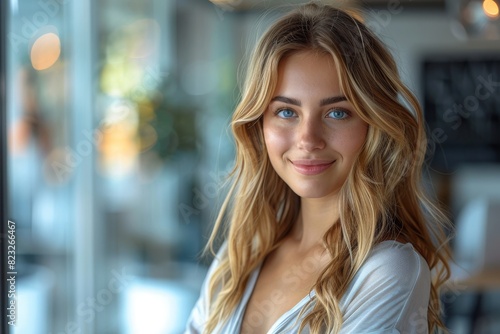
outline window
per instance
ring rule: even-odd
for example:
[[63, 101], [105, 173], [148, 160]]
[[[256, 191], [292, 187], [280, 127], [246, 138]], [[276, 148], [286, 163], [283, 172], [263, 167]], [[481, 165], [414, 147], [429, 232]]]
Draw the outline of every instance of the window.
[[[210, 5], [195, 1], [125, 1], [11, 0], [1, 3], [7, 5], [6, 49], [2, 48], [0, 56], [6, 59], [6, 133], [1, 133], [7, 148], [8, 183], [5, 191], [9, 197], [7, 218], [16, 225], [16, 327], [9, 327], [11, 333], [180, 333], [197, 297], [206, 268], [196, 265], [214, 216], [220, 195], [219, 183], [232, 158], [232, 147], [226, 132], [228, 117], [234, 105], [236, 54], [231, 26], [236, 21]], [[210, 38], [224, 32], [224, 38]]]

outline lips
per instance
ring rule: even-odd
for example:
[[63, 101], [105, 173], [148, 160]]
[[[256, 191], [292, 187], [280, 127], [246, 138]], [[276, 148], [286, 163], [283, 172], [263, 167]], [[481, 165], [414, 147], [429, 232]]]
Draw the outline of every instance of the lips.
[[336, 161], [320, 160], [295, 160], [291, 162], [297, 172], [304, 175], [316, 175], [321, 173], [328, 169]]

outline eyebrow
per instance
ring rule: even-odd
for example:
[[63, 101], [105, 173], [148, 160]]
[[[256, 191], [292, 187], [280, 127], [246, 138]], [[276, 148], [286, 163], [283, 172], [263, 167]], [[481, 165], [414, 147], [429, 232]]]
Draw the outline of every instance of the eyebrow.
[[[301, 106], [301, 101], [300, 101], [296, 99], [283, 96], [274, 96], [276, 97], [272, 98], [271, 102], [277, 101], [298, 106]], [[320, 102], [320, 106], [323, 106], [340, 102], [345, 101], [348, 99], [344, 96], [332, 96], [334, 97], [329, 97], [321, 100]]]

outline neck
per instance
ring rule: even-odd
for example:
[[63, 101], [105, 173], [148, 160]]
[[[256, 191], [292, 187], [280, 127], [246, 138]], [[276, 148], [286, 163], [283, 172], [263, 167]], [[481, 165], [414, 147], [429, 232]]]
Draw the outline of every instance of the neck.
[[298, 218], [290, 233], [291, 239], [297, 244], [298, 250], [306, 251], [316, 247], [322, 245], [322, 239], [327, 230], [335, 224], [339, 220], [338, 196], [333, 197], [319, 198], [309, 199], [311, 198], [302, 198], [300, 210]]

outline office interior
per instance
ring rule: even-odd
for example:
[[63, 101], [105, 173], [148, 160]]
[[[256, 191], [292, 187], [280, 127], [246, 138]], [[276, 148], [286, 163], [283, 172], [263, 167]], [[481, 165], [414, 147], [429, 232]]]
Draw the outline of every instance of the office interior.
[[[197, 298], [211, 258], [201, 255], [227, 187], [224, 182], [233, 164], [234, 149], [228, 126], [231, 114], [238, 100], [242, 69], [257, 38], [276, 17], [294, 5], [307, 1], [249, 0], [7, 0], [2, 1], [3, 45], [0, 56], [3, 62], [2, 142], [6, 149], [6, 185], [0, 190], [7, 201], [3, 217], [15, 223], [16, 251], [16, 326], [2, 327], [13, 334], [83, 333], [166, 334], [182, 333], [190, 312]], [[418, 97], [424, 109], [429, 139], [425, 173], [425, 185], [448, 212], [455, 228], [449, 233], [455, 258], [450, 283], [442, 295], [446, 323], [452, 334], [500, 333], [500, 117], [500, 0], [334, 0], [322, 2], [361, 9], [362, 19], [381, 37], [396, 58], [403, 80]]]

